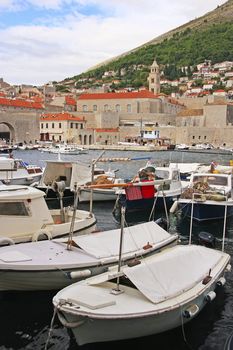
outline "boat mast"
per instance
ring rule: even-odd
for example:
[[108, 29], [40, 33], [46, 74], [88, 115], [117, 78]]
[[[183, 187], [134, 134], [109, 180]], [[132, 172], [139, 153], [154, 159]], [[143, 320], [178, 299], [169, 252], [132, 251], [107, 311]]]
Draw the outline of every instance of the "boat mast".
[[[93, 159], [92, 161], [91, 168], [91, 184], [93, 184], [94, 180], [94, 173], [95, 165], [105, 152], [105, 149], [99, 156], [97, 159]], [[93, 210], [93, 188], [91, 188], [90, 193], [90, 208], [89, 210], [91, 214]]]
[[125, 215], [125, 207], [121, 207], [121, 223], [120, 240], [119, 252], [118, 269], [118, 273], [116, 287], [112, 289], [111, 293], [117, 295], [115, 294], [120, 294], [124, 292], [124, 291], [120, 289], [120, 276], [121, 264], [122, 256], [123, 238], [124, 229]]

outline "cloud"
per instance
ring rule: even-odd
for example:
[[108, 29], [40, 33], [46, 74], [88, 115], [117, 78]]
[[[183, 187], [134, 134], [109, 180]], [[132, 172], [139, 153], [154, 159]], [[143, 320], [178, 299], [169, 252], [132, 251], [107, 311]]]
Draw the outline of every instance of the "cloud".
[[[185, 0], [165, 0], [161, 2], [150, 0], [141, 1], [137, 0], [79, 0], [36, 0], [20, 1], [0, 0], [0, 9], [8, 5], [8, 15], [18, 7], [17, 15], [21, 17], [21, 24], [6, 26], [0, 30], [0, 61], [2, 76], [4, 80], [12, 84], [30, 83], [35, 85], [39, 85], [54, 80], [59, 81], [78, 74], [101, 62], [134, 48], [170, 30], [210, 11], [226, 1], [205, 0], [204, 4], [201, 0], [189, 2]], [[31, 10], [31, 18], [25, 16], [25, 23], [23, 23], [26, 8]]]

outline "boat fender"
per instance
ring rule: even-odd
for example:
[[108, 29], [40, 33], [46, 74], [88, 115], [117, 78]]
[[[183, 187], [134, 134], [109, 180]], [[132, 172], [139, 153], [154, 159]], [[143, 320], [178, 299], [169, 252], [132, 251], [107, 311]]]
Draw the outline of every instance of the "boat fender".
[[157, 218], [159, 219], [155, 220], [156, 225], [157, 224], [165, 230], [168, 230], [168, 223], [166, 219], [164, 218]]
[[175, 201], [174, 202], [171, 207], [169, 211], [171, 212], [169, 213], [174, 213], [176, 210], [178, 206], [178, 201], [177, 200]]
[[69, 328], [76, 328], [82, 325], [85, 321], [85, 320], [80, 321], [76, 322], [70, 322], [66, 321], [66, 320], [63, 315], [59, 312], [57, 312], [57, 313], [59, 320], [64, 327]]
[[216, 296], [216, 293], [214, 291], [210, 291], [205, 297], [205, 300], [208, 302], [210, 302], [214, 300]]
[[199, 309], [198, 305], [194, 304], [192, 305], [190, 305], [187, 309], [183, 311], [183, 316], [186, 318], [191, 318], [195, 316], [199, 311]]
[[226, 268], [226, 272], [231, 272], [231, 264], [228, 264]]
[[67, 272], [67, 275], [69, 279], [80, 279], [85, 278], [91, 276], [92, 273], [91, 272], [89, 269], [84, 269], [86, 270], [75, 271]]
[[220, 286], [220, 287], [225, 285], [226, 281], [226, 280], [222, 275], [222, 278], [221, 276], [217, 282], [217, 285]]
[[50, 231], [45, 229], [41, 229], [37, 231], [32, 235], [32, 242], [38, 241], [40, 237], [42, 237], [46, 236], [48, 240], [51, 240], [52, 239], [52, 235]]
[[13, 240], [11, 238], [7, 237], [0, 237], [0, 245], [11, 245], [15, 244]]

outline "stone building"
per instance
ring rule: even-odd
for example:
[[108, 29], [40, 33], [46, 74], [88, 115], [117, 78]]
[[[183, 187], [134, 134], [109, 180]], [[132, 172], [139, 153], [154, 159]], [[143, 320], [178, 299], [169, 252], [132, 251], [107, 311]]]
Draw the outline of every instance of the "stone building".
[[149, 91], [154, 92], [152, 93], [156, 94], [160, 93], [160, 73], [159, 66], [156, 61], [156, 59], [154, 59], [153, 63], [152, 63], [148, 79], [149, 85]]
[[82, 131], [85, 127], [85, 118], [77, 117], [69, 113], [43, 113], [40, 118], [40, 141], [50, 141], [70, 143], [76, 143], [80, 144], [83, 143], [82, 136], [83, 135]]

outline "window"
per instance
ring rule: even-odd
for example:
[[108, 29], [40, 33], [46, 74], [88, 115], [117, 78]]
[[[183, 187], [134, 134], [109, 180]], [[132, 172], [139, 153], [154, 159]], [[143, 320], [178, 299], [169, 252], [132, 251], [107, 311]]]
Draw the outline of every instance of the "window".
[[61, 135], [59, 135], [59, 141], [61, 141]]
[[70, 126], [70, 128], [73, 128], [73, 123], [71, 123]]
[[78, 125], [80, 124], [76, 123], [75, 125], [76, 129], [78, 129]]
[[131, 104], [127, 104], [127, 112], [130, 113], [132, 112], [132, 108]]
[[104, 110], [105, 112], [108, 111], [108, 104], [105, 104], [104, 106]]
[[5, 202], [4, 203], [0, 203], [0, 215], [15, 216], [29, 216], [29, 212], [26, 207], [24, 202], [8, 202], [10, 203]]
[[83, 129], [83, 124], [80, 124], [80, 129]]
[[46, 128], [48, 128], [48, 123], [46, 123]]
[[97, 111], [97, 105], [93, 105], [93, 111]]
[[116, 112], [120, 112], [120, 105], [118, 103], [116, 106]]
[[59, 123], [59, 128], [61, 128], [61, 123]]
[[154, 78], [152, 78], [151, 81], [151, 83], [154, 83]]
[[43, 129], [43, 123], [41, 123], [41, 129]]
[[192, 136], [193, 139], [195, 139], [195, 136]]
[[87, 105], [83, 105], [83, 112], [87, 112], [88, 110], [88, 109]]
[[52, 123], [52, 128], [54, 128], [54, 123]]

